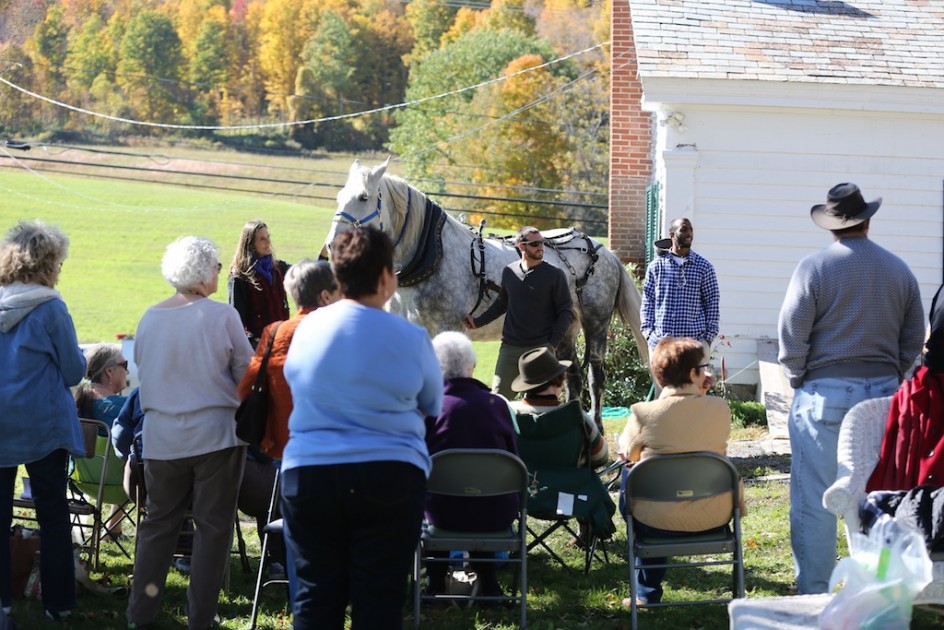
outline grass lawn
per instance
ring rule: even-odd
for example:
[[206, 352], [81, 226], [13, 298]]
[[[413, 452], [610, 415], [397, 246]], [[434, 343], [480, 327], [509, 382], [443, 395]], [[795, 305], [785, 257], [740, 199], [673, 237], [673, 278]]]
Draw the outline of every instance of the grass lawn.
[[[611, 561], [607, 564], [595, 564], [589, 575], [569, 574], [540, 550], [528, 555], [528, 627], [538, 630], [578, 629], [597, 630], [630, 628], [629, 612], [621, 607], [621, 600], [628, 595], [625, 526], [617, 514], [617, 533], [607, 544]], [[747, 597], [786, 596], [793, 582], [788, 523], [789, 485], [783, 481], [769, 481], [761, 478], [788, 469], [789, 456], [739, 459], [735, 461], [747, 481], [747, 494], [750, 513], [743, 521]], [[730, 575], [722, 566], [669, 571], [666, 582], [665, 601], [705, 596], [722, 597], [730, 594]], [[422, 627], [437, 630], [451, 630], [455, 628], [508, 629], [516, 627], [517, 610], [447, 609], [422, 609]], [[640, 628], [671, 628], [712, 629], [729, 627], [725, 605], [708, 605], [640, 611]], [[231, 588], [221, 596], [220, 612], [224, 628], [235, 630], [249, 627], [255, 575], [243, 573], [235, 557], [230, 569]], [[79, 596], [75, 618], [66, 626], [84, 630], [122, 628], [127, 600], [86, 594]], [[186, 599], [186, 577], [172, 569], [169, 575], [167, 592], [156, 629], [168, 630], [187, 627], [183, 612]], [[274, 586], [264, 591], [259, 628], [291, 628], [290, 617], [285, 610], [284, 589]], [[104, 572], [93, 574], [93, 578], [108, 580], [113, 585], [126, 585], [134, 567], [111, 543], [104, 543]], [[44, 619], [36, 600], [15, 600], [13, 613], [20, 628], [43, 630], [62, 627]], [[251, 521], [244, 516], [241, 528], [248, 545], [253, 572], [257, 567], [259, 544]], [[940, 617], [925, 610], [916, 610], [911, 627], [917, 630], [940, 628]], [[580, 553], [566, 546], [567, 538], [562, 534], [553, 539], [553, 547], [575, 568], [581, 561]], [[606, 421], [610, 439], [620, 431], [624, 421]], [[412, 627], [411, 605], [404, 609], [404, 628]], [[844, 540], [840, 536], [840, 555], [845, 554]], [[510, 572], [504, 572], [499, 578], [510, 581]]]

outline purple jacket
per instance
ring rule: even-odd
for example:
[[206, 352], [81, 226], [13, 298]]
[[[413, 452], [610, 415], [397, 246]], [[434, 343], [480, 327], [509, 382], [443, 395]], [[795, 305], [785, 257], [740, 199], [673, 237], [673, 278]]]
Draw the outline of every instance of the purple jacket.
[[[506, 450], [517, 455], [516, 437], [512, 418], [506, 400], [490, 392], [486, 385], [473, 378], [454, 378], [446, 381], [441, 415], [436, 418], [426, 417], [426, 441], [430, 455], [451, 448], [482, 448]], [[427, 521], [440, 528], [467, 531], [496, 531], [509, 527], [518, 514], [518, 495], [506, 495], [495, 497], [469, 498], [438, 495], [427, 495], [425, 515]]]

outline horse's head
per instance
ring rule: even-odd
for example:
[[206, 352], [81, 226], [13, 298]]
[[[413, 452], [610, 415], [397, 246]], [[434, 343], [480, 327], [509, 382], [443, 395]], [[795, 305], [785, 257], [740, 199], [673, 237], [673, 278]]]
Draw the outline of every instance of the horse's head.
[[361, 165], [356, 159], [350, 168], [348, 180], [337, 196], [338, 205], [325, 244], [329, 246], [337, 234], [359, 226], [372, 226], [385, 232], [392, 237], [392, 223], [388, 208], [384, 205], [381, 190], [383, 176], [389, 163], [389, 157], [384, 163], [372, 169]]

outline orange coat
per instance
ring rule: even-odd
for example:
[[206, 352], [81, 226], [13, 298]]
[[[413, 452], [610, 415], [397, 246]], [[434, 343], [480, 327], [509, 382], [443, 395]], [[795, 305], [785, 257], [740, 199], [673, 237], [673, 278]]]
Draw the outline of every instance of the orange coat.
[[[293, 406], [292, 394], [283, 374], [284, 363], [293, 336], [302, 319], [314, 308], [301, 311], [291, 318], [283, 322], [276, 332], [266, 369], [269, 401], [265, 434], [260, 445], [262, 452], [271, 457], [281, 460], [283, 451], [289, 437], [288, 422]], [[238, 395], [242, 401], [247, 397], [256, 379], [274, 323], [264, 329], [255, 353], [238, 387]]]

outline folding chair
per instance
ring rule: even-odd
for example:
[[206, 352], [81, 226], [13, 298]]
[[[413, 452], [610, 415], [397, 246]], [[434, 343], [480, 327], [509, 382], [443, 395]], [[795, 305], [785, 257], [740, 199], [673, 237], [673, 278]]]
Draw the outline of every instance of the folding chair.
[[[512, 453], [498, 449], [449, 449], [433, 454], [433, 468], [426, 487], [428, 493], [471, 498], [519, 493], [520, 513], [518, 526], [495, 532], [464, 532], [444, 530], [431, 526], [425, 528], [417, 547], [413, 567], [414, 628], [420, 627], [420, 601], [446, 600], [459, 601], [506, 601], [518, 603], [520, 612], [519, 626], [526, 627], [527, 588], [527, 526], [528, 474], [524, 463]], [[434, 557], [430, 553], [456, 550], [475, 552], [509, 552], [509, 559], [477, 559], [477, 562], [508, 562], [516, 565], [516, 585], [511, 594], [506, 596], [464, 595], [424, 595], [421, 591], [421, 563], [451, 563], [450, 557]]]
[[119, 517], [117, 521], [109, 526], [106, 520], [111, 520], [112, 515], [102, 514], [103, 530], [100, 534], [101, 538], [113, 540], [125, 556], [131, 560], [132, 556], [122, 543], [115, 531], [119, 525], [125, 522], [131, 524], [135, 523], [130, 512], [134, 505], [123, 488], [125, 463], [118, 456], [112, 447], [110, 436], [98, 434], [96, 442], [96, 458], [75, 460], [75, 469], [72, 475], [73, 484], [86, 496], [96, 496], [98, 481], [102, 475], [102, 467], [107, 466], [101, 498], [102, 503], [114, 505], [115, 509], [112, 514]]
[[264, 571], [267, 564], [267, 558], [270, 536], [283, 536], [282, 519], [273, 520], [275, 509], [280, 498], [280, 474], [276, 473], [268, 509], [267, 524], [264, 529], [261, 544], [261, 553], [252, 606], [250, 630], [255, 630], [259, 611], [259, 601], [263, 588], [275, 584], [283, 584], [287, 587], [289, 583], [288, 579], [274, 579], [264, 580]]
[[[110, 429], [107, 424], [95, 420], [80, 418], [81, 429], [83, 434], [85, 449], [84, 459], [74, 461], [86, 461], [98, 459], [102, 460], [97, 465], [99, 471], [97, 479], [88, 486], [90, 500], [76, 488], [68, 502], [69, 510], [74, 525], [82, 531], [90, 529], [88, 537], [83, 534], [82, 550], [88, 553], [89, 562], [94, 570], [98, 570], [102, 520], [101, 508], [105, 482], [108, 471], [108, 464], [105, 453], [97, 450], [99, 433], [104, 432], [110, 444]], [[36, 511], [33, 499], [21, 497], [14, 499], [14, 506]], [[91, 517], [91, 523], [82, 523], [81, 517]]]
[[[572, 568], [548, 544], [550, 536], [561, 530], [570, 535], [584, 551], [583, 572], [588, 574], [595, 557], [608, 563], [608, 557], [603, 541], [616, 531], [611, 518], [617, 509], [607, 490], [608, 483], [602, 480], [600, 474], [611, 475], [614, 468], [608, 467], [599, 474], [590, 467], [590, 455], [584, 427], [584, 418], [578, 401], [572, 401], [552, 412], [538, 415], [518, 413], [515, 419], [519, 454], [527, 466], [530, 480], [529, 499], [529, 529], [532, 539], [528, 546], [529, 551], [539, 545], [554, 559], [570, 572]], [[574, 518], [586, 523], [587, 535], [571, 525]], [[542, 529], [535, 526], [535, 520], [550, 521], [549, 525]], [[576, 465], [581, 458], [588, 463], [584, 466]]]
[[[744, 598], [744, 574], [739, 503], [740, 481], [737, 471], [728, 459], [711, 452], [690, 453], [659, 455], [645, 458], [628, 469], [624, 484], [624, 517], [627, 524], [627, 539], [632, 627], [637, 628], [637, 585], [635, 577], [638, 558], [667, 558], [667, 563], [647, 565], [647, 568], [697, 567], [715, 565], [732, 565], [732, 598]], [[639, 535], [634, 528], [634, 511], [646, 503], [656, 502], [689, 504], [691, 510], [697, 510], [699, 500], [715, 498], [726, 495], [730, 498], [730, 510], [718, 523], [708, 526], [718, 528], [712, 531], [690, 533], [674, 532], [672, 538], [653, 535]], [[731, 598], [648, 603], [644, 607], [657, 607], [730, 602]], [[730, 559], [713, 559], [672, 562], [670, 556], [715, 556], [719, 554], [731, 554]]]

